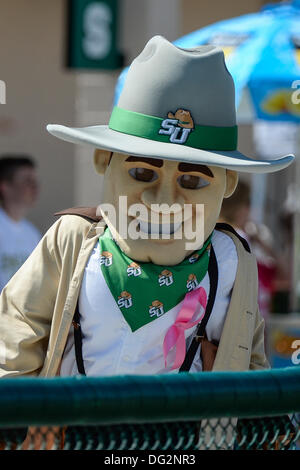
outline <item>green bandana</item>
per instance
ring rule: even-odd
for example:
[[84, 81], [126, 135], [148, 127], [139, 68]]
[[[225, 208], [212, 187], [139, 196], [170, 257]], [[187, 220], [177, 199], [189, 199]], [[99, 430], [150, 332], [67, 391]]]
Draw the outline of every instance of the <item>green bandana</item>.
[[207, 272], [209, 260], [211, 235], [201, 249], [196, 251], [176, 266], [162, 266], [150, 263], [137, 263], [124, 254], [114, 241], [108, 228], [99, 239], [101, 269], [106, 282], [113, 296], [125, 319], [133, 332], [167, 312], [181, 302], [187, 293], [197, 288]]

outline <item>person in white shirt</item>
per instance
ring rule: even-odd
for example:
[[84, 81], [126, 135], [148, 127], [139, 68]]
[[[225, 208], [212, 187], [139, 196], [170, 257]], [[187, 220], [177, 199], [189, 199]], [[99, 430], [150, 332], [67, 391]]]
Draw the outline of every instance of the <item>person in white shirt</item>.
[[38, 196], [39, 187], [35, 163], [30, 157], [23, 156], [4, 156], [0, 158], [0, 292], [7, 283], [24, 262], [31, 253], [39, 241], [41, 237], [40, 233], [34, 225], [25, 219], [29, 211], [36, 201]]

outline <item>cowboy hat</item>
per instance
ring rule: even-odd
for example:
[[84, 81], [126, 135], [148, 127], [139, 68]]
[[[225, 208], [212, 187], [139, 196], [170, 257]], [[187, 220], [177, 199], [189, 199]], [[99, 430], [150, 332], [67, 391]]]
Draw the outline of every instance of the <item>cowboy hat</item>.
[[226, 68], [223, 51], [216, 46], [202, 46], [192, 49], [180, 49], [161, 36], [154, 36], [146, 45], [144, 49], [131, 65], [118, 104], [114, 108], [108, 125], [100, 125], [78, 128], [74, 128], [50, 123], [46, 129], [53, 135], [63, 140], [74, 143], [89, 144], [97, 148], [133, 155], [218, 166], [240, 171], [261, 173], [278, 171], [288, 166], [294, 159], [293, 154], [274, 160], [263, 161], [247, 157], [237, 150], [237, 133], [234, 84], [232, 77]]

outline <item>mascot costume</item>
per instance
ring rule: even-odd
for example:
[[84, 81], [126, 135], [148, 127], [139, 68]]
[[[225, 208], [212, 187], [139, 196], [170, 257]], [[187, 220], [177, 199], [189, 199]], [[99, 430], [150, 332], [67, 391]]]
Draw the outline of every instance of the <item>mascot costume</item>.
[[97, 172], [104, 176], [102, 203], [98, 208], [73, 208], [59, 213], [60, 217], [48, 231], [32, 254], [3, 290], [0, 305], [1, 326], [0, 339], [5, 345], [5, 356], [0, 371], [2, 377], [37, 375], [46, 377], [75, 375], [102, 376], [125, 374], [157, 374], [209, 370], [235, 371], [269, 368], [264, 349], [264, 324], [257, 307], [257, 272], [256, 261], [247, 244], [227, 224], [216, 224], [223, 200], [233, 195], [238, 179], [237, 172], [273, 172], [287, 167], [295, 157], [290, 155], [272, 161], [261, 161], [247, 157], [237, 150], [237, 131], [233, 80], [226, 67], [222, 50], [213, 46], [202, 46], [188, 50], [178, 48], [162, 37], [156, 36], [150, 40], [131, 66], [117, 106], [113, 109], [109, 124], [82, 128], [70, 128], [60, 125], [48, 125], [48, 131], [56, 137], [74, 143], [87, 144], [95, 148], [94, 161]]

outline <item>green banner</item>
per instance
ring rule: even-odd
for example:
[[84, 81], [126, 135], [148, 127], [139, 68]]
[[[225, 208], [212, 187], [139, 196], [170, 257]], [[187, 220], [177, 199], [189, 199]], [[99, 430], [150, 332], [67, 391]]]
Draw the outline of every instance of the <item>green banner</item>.
[[118, 19], [118, 0], [69, 0], [68, 13], [68, 45], [67, 62], [69, 67], [73, 68], [113, 70], [122, 67], [122, 58], [117, 45]]

